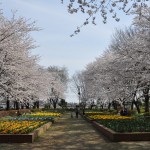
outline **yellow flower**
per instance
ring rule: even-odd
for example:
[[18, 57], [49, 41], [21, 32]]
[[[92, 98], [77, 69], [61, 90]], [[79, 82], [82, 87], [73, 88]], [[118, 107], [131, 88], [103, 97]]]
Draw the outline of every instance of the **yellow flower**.
[[117, 120], [122, 119], [133, 119], [133, 117], [124, 116], [114, 115], [92, 115], [90, 116], [89, 117], [89, 118], [94, 119], [111, 119], [116, 120], [119, 119]]
[[31, 127], [33, 128], [34, 126], [34, 128], [38, 127], [38, 126], [43, 124], [47, 122], [43, 121], [6, 121], [2, 122], [1, 120], [0, 125], [0, 132], [1, 134], [12, 133], [16, 134], [17, 133], [23, 133], [23, 130], [25, 130], [25, 131]]

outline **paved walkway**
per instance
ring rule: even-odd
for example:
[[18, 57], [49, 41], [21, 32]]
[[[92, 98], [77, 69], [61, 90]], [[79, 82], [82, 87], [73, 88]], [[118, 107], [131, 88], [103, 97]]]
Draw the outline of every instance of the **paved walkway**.
[[150, 148], [150, 141], [144, 142], [112, 142], [108, 140], [103, 136], [97, 132], [96, 131], [91, 125], [91, 124], [79, 117], [78, 119], [74, 118], [70, 118], [70, 114], [66, 114], [61, 118], [59, 119], [57, 123], [53, 124], [51, 128], [44, 134], [33, 143], [12, 144], [0, 144], [0, 150], [149, 150]]

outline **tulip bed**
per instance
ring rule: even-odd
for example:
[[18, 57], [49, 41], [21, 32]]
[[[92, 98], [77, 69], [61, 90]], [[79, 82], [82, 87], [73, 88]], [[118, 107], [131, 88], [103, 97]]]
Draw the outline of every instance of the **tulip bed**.
[[93, 126], [101, 133], [112, 141], [116, 142], [125, 141], [150, 141], [150, 122], [149, 117], [145, 117], [141, 115], [127, 116], [123, 116], [110, 114], [110, 112], [86, 112], [85, 116], [83, 116], [88, 122], [92, 123]]
[[45, 116], [54, 117], [59, 117], [63, 115], [61, 113], [49, 112], [36, 112], [38, 113], [33, 113], [28, 116], [36, 117], [34, 116], [43, 117], [47, 117]]
[[132, 119], [133, 121], [133, 117], [126, 116], [114, 115], [90, 115], [89, 118], [96, 120], [121, 120]]
[[85, 115], [89, 116], [94, 115], [104, 115], [104, 112], [85, 112]]
[[50, 121], [53, 122], [54, 122], [55, 118], [60, 117], [61, 115], [60, 113], [44, 112], [36, 112], [38, 113], [33, 113], [26, 115], [24, 115], [16, 117], [3, 117], [5, 118], [1, 119], [0, 124], [0, 134], [26, 134], [31, 132], [35, 129]]
[[25, 121], [23, 120], [33, 121], [31, 120], [36, 121], [36, 120], [39, 121], [37, 120], [45, 121], [49, 121], [53, 122], [54, 121], [54, 117], [44, 116], [43, 117], [39, 116], [29, 116], [31, 115], [27, 116], [26, 115], [24, 116], [14, 117], [9, 119], [11, 122], [12, 120]]
[[54, 121], [56, 117], [60, 117], [62, 115], [60, 113], [56, 113], [42, 112], [38, 112], [36, 113], [29, 114], [27, 115], [23, 115], [18, 117], [14, 117], [9, 119], [10, 121], [15, 120], [21, 121], [26, 120], [34, 120], [34, 121], [38, 120], [45, 121], [43, 120], [48, 121], [54, 122]]
[[150, 132], [150, 122], [149, 120], [139, 119], [99, 119], [101, 120], [97, 120], [97, 122], [117, 132]]
[[27, 134], [31, 132], [35, 129], [41, 126], [46, 123], [48, 122], [46, 121], [19, 121], [15, 120], [17, 121], [0, 121], [0, 134]]
[[150, 121], [145, 119], [141, 117], [140, 118], [136, 117], [128, 116], [112, 115], [111, 115], [106, 114], [105, 116], [103, 112], [86, 112], [86, 116], [88, 116], [88, 118], [89, 118], [94, 121], [94, 120], [104, 126], [111, 129], [116, 132], [150, 132]]
[[26, 120], [34, 120], [34, 121], [38, 120], [45, 121], [43, 120], [48, 121], [54, 122], [54, 121], [56, 117], [60, 117], [62, 115], [60, 113], [56, 113], [44, 112], [38, 112], [36, 113], [29, 114], [27, 115], [23, 115], [18, 117], [14, 117], [9, 119], [10, 121], [15, 120], [21, 121]]
[[60, 113], [46, 112], [36, 112], [38, 113], [24, 114], [20, 115], [22, 116], [14, 117], [8, 116], [0, 118], [0, 143], [31, 143], [33, 142], [35, 138], [39, 136], [49, 128], [53, 122], [57, 120], [57, 118], [61, 116], [61, 114]]

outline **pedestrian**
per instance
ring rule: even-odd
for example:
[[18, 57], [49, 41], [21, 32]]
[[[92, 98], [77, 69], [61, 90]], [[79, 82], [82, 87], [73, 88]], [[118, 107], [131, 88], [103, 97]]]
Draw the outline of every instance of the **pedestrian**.
[[76, 118], [78, 118], [79, 112], [79, 106], [77, 105], [75, 110], [76, 116]]

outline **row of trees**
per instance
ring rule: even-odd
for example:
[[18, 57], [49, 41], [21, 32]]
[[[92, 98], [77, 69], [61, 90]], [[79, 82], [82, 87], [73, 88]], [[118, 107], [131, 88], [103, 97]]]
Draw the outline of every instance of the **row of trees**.
[[90, 102], [91, 106], [95, 104], [95, 100], [102, 108], [106, 103], [109, 109], [112, 103], [115, 109], [117, 109], [116, 105], [122, 106], [126, 103], [130, 103], [133, 110], [133, 105], [135, 105], [140, 114], [140, 104], [143, 103], [145, 104], [145, 112], [149, 112], [149, 102], [150, 80], [150, 8], [144, 8], [140, 20], [138, 16], [134, 18], [132, 26], [124, 29], [117, 29], [113, 36], [110, 44], [102, 56], [98, 57], [95, 61], [88, 64], [85, 70], [77, 73], [73, 76], [73, 80], [81, 101], [84, 106]]
[[45, 68], [41, 67], [37, 62], [39, 57], [30, 54], [32, 49], [36, 48], [35, 43], [30, 34], [34, 31], [39, 31], [39, 28], [35, 27], [35, 23], [22, 17], [17, 18], [13, 12], [11, 19], [6, 18], [3, 14], [2, 9], [0, 12], [0, 101], [7, 102], [7, 109], [11, 108], [10, 107], [10, 102], [14, 102], [14, 108], [18, 109], [19, 106], [29, 108], [29, 104], [33, 103], [32, 104], [34, 108], [39, 106], [39, 100], [45, 100], [51, 96], [51, 88], [56, 89], [54, 94], [53, 99], [60, 99], [60, 98], [64, 99], [64, 94], [66, 89], [67, 81], [68, 76], [66, 68], [53, 67]]

